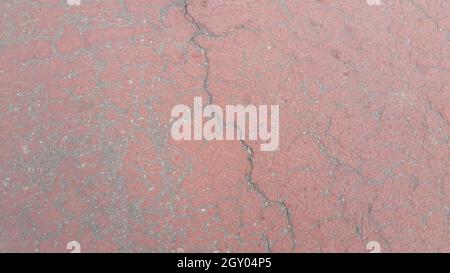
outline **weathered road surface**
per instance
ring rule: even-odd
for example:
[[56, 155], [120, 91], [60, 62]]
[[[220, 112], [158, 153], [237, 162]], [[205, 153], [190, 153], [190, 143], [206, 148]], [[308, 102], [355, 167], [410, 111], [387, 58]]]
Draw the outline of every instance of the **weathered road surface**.
[[[371, 241], [378, 241], [382, 252], [417, 251], [450, 252], [450, 129], [450, 2], [445, 0], [358, 0], [336, 1], [321, 0], [237, 1], [89, 0], [73, 1], [51, 0], [1, 0], [0, 10], [0, 252], [68, 252], [66, 246], [69, 241], [79, 241], [82, 251], [229, 252], [368, 252], [366, 245]], [[257, 141], [174, 141], [170, 135], [170, 110], [177, 104], [192, 105], [195, 95], [224, 107], [228, 104], [280, 104], [280, 150], [273, 152], [261, 152]]]

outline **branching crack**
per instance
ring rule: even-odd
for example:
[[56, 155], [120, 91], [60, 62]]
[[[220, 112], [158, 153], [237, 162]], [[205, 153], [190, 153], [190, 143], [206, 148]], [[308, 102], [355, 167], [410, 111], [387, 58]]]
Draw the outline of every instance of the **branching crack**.
[[[296, 246], [296, 242], [292, 219], [290, 210], [284, 201], [271, 200], [253, 179], [252, 175], [254, 166], [254, 161], [253, 157], [254, 153], [250, 145], [241, 140], [240, 143], [247, 153], [247, 159], [249, 167], [246, 173], [246, 180], [252, 189], [256, 191], [264, 203], [264, 206], [267, 207], [272, 204], [278, 205], [283, 212], [287, 220], [288, 225], [287, 227], [292, 243], [291, 251], [294, 251]], [[220, 37], [209, 30], [195, 19], [189, 11], [188, 6], [188, 0], [182, 0], [181, 5], [183, 8], [183, 12], [184, 16], [189, 23], [195, 26], [196, 30], [190, 39], [190, 42], [204, 55], [206, 71], [203, 81], [203, 89], [208, 97], [208, 105], [212, 104], [213, 98], [214, 98], [209, 88], [210, 63], [209, 62], [208, 52], [206, 48], [199, 43], [196, 39], [200, 36], [205, 36], [215, 38]], [[266, 235], [264, 235], [264, 241], [268, 250], [271, 251], [270, 243]]]
[[[254, 152], [251, 146], [244, 141], [240, 139], [240, 144], [245, 150], [247, 154], [247, 159], [249, 166], [246, 172], [246, 179], [248, 183], [254, 191], [256, 191], [264, 203], [264, 206], [267, 207], [270, 205], [274, 204], [279, 206], [283, 212], [286, 218], [288, 226], [287, 227], [290, 238], [292, 243], [291, 248], [291, 252], [293, 252], [296, 246], [295, 232], [294, 231], [292, 218], [290, 210], [286, 203], [284, 201], [276, 200], [271, 200], [263, 190], [259, 186], [254, 180], [252, 176], [254, 167]], [[267, 236], [265, 238], [266, 246], [270, 246]]]
[[196, 46], [199, 51], [203, 54], [205, 61], [206, 72], [203, 81], [203, 91], [207, 94], [208, 98], [208, 105], [212, 104], [213, 97], [210, 91], [209, 87], [209, 83], [210, 67], [208, 54], [207, 49], [199, 43], [196, 39], [199, 36], [204, 36], [215, 37], [216, 35], [210, 31], [204, 26], [195, 20], [195, 18], [189, 13], [187, 0], [184, 0], [182, 3], [184, 16], [188, 22], [195, 26], [196, 30], [190, 39], [190, 42]]

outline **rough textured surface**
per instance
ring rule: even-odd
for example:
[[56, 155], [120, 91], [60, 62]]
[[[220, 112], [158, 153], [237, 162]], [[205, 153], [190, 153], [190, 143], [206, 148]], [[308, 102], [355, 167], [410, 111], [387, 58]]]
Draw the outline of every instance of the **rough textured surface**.
[[[81, 244], [82, 251], [218, 252], [291, 252], [367, 252], [366, 243], [378, 240], [383, 252], [414, 251], [450, 252], [450, 129], [450, 0], [345, 1], [311, 0], [244, 1], [88, 0], [75, 1], [45, 0], [1, 0], [0, 9], [0, 251], [67, 252], [66, 244], [73, 239]], [[176, 104], [192, 105], [194, 95], [217, 104], [280, 104], [280, 151], [260, 153], [258, 141], [173, 141], [170, 135], [170, 110]]]

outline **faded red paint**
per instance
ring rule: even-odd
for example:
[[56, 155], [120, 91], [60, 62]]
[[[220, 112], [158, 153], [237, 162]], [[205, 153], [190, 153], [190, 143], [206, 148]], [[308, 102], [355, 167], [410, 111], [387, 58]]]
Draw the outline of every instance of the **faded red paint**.
[[[450, 252], [449, 200], [450, 32], [450, 3], [446, 1], [381, 1], [382, 5], [370, 5], [364, 0], [340, 1], [187, 1], [186, 6], [180, 1], [83, 1], [80, 6], [68, 6], [62, 1], [2, 1], [0, 24], [0, 129], [0, 252], [66, 251], [66, 243], [80, 241], [82, 252], [101, 251], [303, 252], [336, 251], [367, 252], [366, 243], [378, 240], [382, 252], [417, 251]], [[170, 110], [176, 104], [192, 105], [193, 97], [201, 95], [206, 102], [210, 94], [215, 104], [280, 104], [280, 151], [260, 152], [256, 141], [247, 142], [254, 154], [238, 141], [173, 141], [170, 136]]]

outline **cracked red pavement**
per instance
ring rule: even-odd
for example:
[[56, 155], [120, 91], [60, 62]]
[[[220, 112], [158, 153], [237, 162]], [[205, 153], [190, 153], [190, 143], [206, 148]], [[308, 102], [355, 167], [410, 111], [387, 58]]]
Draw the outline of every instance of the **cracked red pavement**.
[[[450, 129], [450, 2], [446, 0], [382, 0], [380, 5], [369, 5], [366, 0], [245, 1], [81, 0], [81, 5], [70, 5], [60, 0], [23, 1], [3, 0], [0, 6], [0, 252], [65, 252], [68, 241], [78, 241], [83, 252], [368, 252], [366, 246], [369, 241], [379, 241], [382, 252], [450, 252]], [[203, 96], [203, 101], [223, 106], [241, 104], [280, 104], [280, 148], [273, 152], [260, 152], [258, 141], [174, 141], [170, 135], [170, 113], [173, 106], [180, 104], [192, 105], [195, 96]]]

